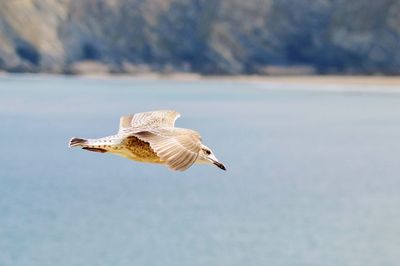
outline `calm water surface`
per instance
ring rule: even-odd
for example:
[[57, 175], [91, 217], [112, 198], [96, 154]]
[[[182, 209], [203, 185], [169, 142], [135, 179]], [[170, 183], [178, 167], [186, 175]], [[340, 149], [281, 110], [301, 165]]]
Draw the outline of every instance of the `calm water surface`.
[[[112, 79], [13, 76], [0, 78], [0, 266], [146, 265], [157, 266], [227, 266], [271, 265], [278, 266], [314, 265], [329, 266], [347, 265], [351, 266], [400, 265], [400, 93], [383, 91], [364, 92], [354, 85], [343, 87], [325, 84], [310, 86], [280, 83], [256, 83], [217, 81], [161, 81], [137, 79]], [[225, 172], [213, 166], [197, 165], [182, 173], [173, 172], [162, 166], [137, 163], [114, 156], [67, 148], [69, 137], [100, 137], [117, 132], [119, 115], [143, 111], [173, 108], [183, 113], [176, 126], [193, 128], [201, 132], [205, 144], [211, 147], [229, 170]]]

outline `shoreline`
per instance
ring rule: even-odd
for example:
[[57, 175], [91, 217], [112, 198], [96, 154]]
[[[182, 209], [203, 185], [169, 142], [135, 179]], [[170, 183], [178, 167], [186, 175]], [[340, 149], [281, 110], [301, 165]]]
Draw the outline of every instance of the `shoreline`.
[[304, 75], [274, 76], [252, 75], [238, 75], [234, 76], [222, 75], [211, 76], [194, 73], [171, 73], [167, 74], [159, 73], [143, 73], [135, 75], [131, 74], [114, 74], [94, 73], [79, 75], [69, 75], [46, 73], [18, 73], [0, 72], [0, 79], [4, 77], [26, 77], [30, 78], [41, 77], [56, 77], [91, 79], [111, 79], [156, 80], [167, 80], [187, 82], [194, 81], [214, 81], [235, 82], [258, 83], [290, 83], [302, 85], [311, 84], [338, 85], [344, 85], [387, 86], [398, 86], [400, 90], [400, 76], [368, 76], [356, 75], [352, 76], [348, 75]]

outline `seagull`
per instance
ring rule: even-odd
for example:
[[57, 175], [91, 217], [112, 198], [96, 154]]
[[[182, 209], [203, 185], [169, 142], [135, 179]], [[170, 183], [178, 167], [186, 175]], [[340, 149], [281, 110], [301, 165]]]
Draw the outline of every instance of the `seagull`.
[[181, 116], [178, 112], [171, 110], [162, 110], [158, 111], [145, 112], [121, 117], [117, 134], [97, 139], [70, 138], [69, 147], [82, 147], [82, 149], [94, 152], [115, 154], [135, 161], [162, 164], [175, 171], [183, 171], [187, 169], [195, 163], [210, 163], [215, 165], [221, 169], [226, 170], [225, 166], [219, 162], [213, 153], [210, 148], [201, 143], [201, 137], [199, 133], [191, 129], [179, 128], [174, 127], [176, 119]]

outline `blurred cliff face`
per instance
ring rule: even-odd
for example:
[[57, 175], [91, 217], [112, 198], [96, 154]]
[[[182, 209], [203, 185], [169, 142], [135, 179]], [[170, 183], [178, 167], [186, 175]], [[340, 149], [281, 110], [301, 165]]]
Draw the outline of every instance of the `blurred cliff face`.
[[102, 62], [108, 72], [130, 72], [150, 70], [159, 71], [190, 71], [211, 74], [266, 73], [275, 66], [303, 66], [319, 73], [370, 73], [400, 74], [400, 0], [357, 0], [351, 1], [341, 0], [159, 0], [0, 0], [0, 69], [11, 71], [73, 72], [81, 61]]

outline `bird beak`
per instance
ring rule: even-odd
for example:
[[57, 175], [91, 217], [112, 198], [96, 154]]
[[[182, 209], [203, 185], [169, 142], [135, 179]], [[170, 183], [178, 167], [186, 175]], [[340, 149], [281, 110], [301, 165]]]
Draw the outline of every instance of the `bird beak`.
[[226, 170], [225, 166], [223, 165], [225, 164], [220, 163], [216, 157], [212, 155], [209, 155], [207, 158], [209, 161], [218, 167], [223, 170]]
[[226, 171], [226, 169], [224, 165], [224, 164], [221, 163], [217, 161], [215, 161], [212, 163], [221, 169]]

